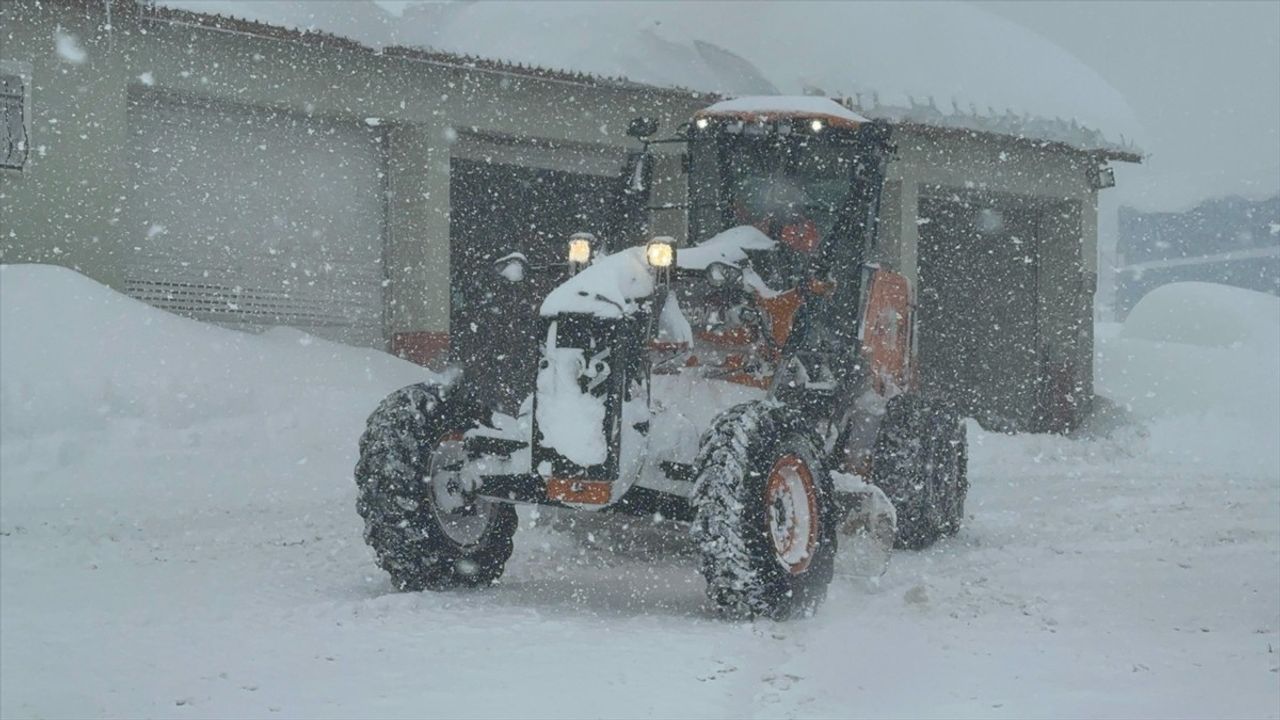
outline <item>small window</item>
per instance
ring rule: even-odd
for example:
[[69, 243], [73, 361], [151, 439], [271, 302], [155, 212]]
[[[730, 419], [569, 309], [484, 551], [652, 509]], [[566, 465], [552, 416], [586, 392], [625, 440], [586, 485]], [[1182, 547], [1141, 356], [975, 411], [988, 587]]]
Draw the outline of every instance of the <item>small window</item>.
[[22, 169], [26, 162], [29, 146], [25, 118], [25, 90], [21, 76], [10, 74], [0, 74], [0, 168], [15, 169]]

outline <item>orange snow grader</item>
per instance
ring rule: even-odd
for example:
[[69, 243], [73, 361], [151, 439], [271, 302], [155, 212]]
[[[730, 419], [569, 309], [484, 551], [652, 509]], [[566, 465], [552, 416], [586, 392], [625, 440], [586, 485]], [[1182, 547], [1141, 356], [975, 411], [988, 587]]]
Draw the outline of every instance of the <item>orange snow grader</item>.
[[498, 260], [494, 282], [520, 282], [534, 272], [561, 273], [563, 280], [539, 302], [539, 358], [533, 390], [514, 414], [497, 413], [479, 401], [482, 379], [462, 368], [392, 394], [370, 415], [355, 475], [366, 540], [398, 589], [415, 590], [485, 585], [501, 576], [518, 526], [515, 503], [535, 503], [615, 516], [649, 516], [686, 526], [696, 543], [711, 602], [734, 615], [785, 618], [812, 613], [827, 592], [841, 535], [862, 532], [898, 547], [921, 548], [960, 528], [967, 489], [965, 427], [948, 401], [919, 394], [914, 377], [912, 291], [905, 276], [865, 262], [877, 239], [877, 217], [886, 161], [892, 152], [890, 127], [866, 119], [825, 98], [763, 98], [722, 102], [699, 112], [669, 140], [650, 140], [655, 124], [639, 119], [631, 127], [645, 147], [634, 153], [619, 184], [619, 208], [647, 209], [654, 143], [685, 143], [689, 193], [687, 242], [661, 236], [607, 253], [589, 227], [567, 239], [564, 263], [534, 268], [517, 252]]

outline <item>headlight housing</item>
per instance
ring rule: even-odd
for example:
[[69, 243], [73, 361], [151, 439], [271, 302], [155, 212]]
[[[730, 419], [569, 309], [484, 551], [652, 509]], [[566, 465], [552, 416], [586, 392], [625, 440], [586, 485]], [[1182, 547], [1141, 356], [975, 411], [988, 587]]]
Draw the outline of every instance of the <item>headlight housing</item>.
[[567, 248], [568, 261], [570, 265], [585, 266], [590, 262], [596, 242], [595, 236], [590, 233], [580, 232], [570, 236]]
[[645, 251], [646, 262], [654, 269], [667, 270], [676, 266], [676, 242], [672, 237], [660, 236], [651, 240], [647, 245]]

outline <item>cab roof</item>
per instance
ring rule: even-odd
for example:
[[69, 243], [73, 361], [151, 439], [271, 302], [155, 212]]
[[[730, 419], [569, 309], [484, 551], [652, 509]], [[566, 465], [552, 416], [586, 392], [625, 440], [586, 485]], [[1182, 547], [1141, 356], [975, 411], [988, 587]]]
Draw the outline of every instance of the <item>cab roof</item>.
[[746, 96], [718, 102], [695, 113], [694, 118], [730, 118], [752, 122], [766, 122], [782, 119], [820, 119], [832, 126], [854, 129], [871, 120], [826, 97], [810, 96], [780, 96]]

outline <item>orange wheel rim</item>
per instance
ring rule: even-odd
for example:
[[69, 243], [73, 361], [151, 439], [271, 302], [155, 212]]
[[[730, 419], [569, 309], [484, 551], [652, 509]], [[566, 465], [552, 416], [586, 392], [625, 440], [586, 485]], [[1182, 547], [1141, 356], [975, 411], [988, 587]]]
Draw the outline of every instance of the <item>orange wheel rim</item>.
[[818, 505], [812, 475], [806, 463], [798, 455], [788, 454], [777, 459], [770, 472], [764, 498], [767, 521], [767, 533], [779, 563], [791, 574], [803, 573], [809, 566], [817, 549], [819, 537], [819, 524]]

